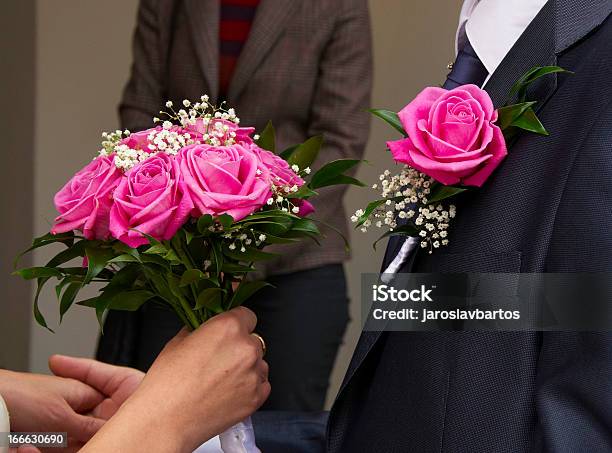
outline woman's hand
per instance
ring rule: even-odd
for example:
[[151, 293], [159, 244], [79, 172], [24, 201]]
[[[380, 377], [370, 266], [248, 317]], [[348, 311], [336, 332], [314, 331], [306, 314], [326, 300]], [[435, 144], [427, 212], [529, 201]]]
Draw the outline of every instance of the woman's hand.
[[11, 430], [17, 432], [67, 432], [73, 443], [79, 445], [88, 441], [104, 424], [104, 420], [100, 418], [82, 415], [91, 411], [105, 399], [101, 393], [87, 385], [75, 380], [51, 376], [22, 373], [0, 370], [0, 393], [5, 400], [10, 414]]
[[177, 451], [191, 452], [202, 443], [253, 413], [269, 397], [268, 366], [262, 359], [263, 352], [261, 342], [251, 334], [256, 326], [256, 317], [250, 310], [240, 307], [215, 317], [190, 334], [183, 330], [168, 344], [157, 359], [132, 397], [128, 399], [118, 412], [83, 450], [95, 452], [136, 451], [160, 452]]
[[87, 358], [80, 358], [58, 355], [52, 355], [49, 360], [49, 368], [56, 376], [78, 380], [99, 392], [103, 398], [96, 406], [91, 409], [89, 415], [105, 420], [109, 419], [117, 412], [120, 407], [136, 390], [142, 381], [144, 373], [136, 369], [111, 365]]

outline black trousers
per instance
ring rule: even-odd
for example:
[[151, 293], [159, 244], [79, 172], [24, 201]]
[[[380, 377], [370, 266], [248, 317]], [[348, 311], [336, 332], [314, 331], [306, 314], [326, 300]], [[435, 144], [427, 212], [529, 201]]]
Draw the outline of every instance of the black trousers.
[[[267, 346], [266, 360], [270, 366], [271, 395], [262, 408], [266, 410], [319, 411], [323, 408], [332, 368], [348, 322], [348, 302], [344, 270], [342, 264], [333, 264], [309, 270], [271, 277], [266, 280], [275, 287], [262, 290], [245, 304], [255, 312], [258, 318], [257, 332], [265, 339]], [[146, 304], [137, 312], [110, 312], [105, 323], [104, 332], [99, 341], [97, 358], [105, 362], [134, 367], [144, 371], [148, 369], [164, 346], [182, 327], [182, 323], [170, 307], [154, 304]]]

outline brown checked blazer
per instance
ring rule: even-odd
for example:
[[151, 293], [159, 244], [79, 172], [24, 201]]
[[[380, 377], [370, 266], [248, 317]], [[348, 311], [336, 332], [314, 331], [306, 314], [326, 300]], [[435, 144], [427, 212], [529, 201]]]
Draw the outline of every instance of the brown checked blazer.
[[[318, 134], [324, 134], [325, 143], [318, 161], [325, 162], [341, 158], [361, 158], [369, 131], [369, 118], [365, 109], [369, 107], [372, 73], [370, 24], [367, 0], [261, 0], [249, 37], [242, 51], [227, 94], [228, 104], [236, 109], [243, 125], [254, 125], [260, 132], [271, 119], [277, 131], [277, 146], [283, 149]], [[122, 126], [133, 131], [149, 127], [167, 99], [179, 104], [184, 99], [195, 100], [205, 93], [218, 102], [219, 22], [220, 0], [141, 0], [133, 46], [133, 67], [119, 108]], [[343, 240], [328, 228], [322, 227], [326, 236], [320, 247], [313, 243], [292, 244], [278, 259], [265, 263], [264, 275], [292, 272], [340, 262], [347, 258]], [[347, 236], [347, 217], [341, 202], [345, 189], [333, 188], [320, 190], [321, 195], [315, 202], [315, 218], [332, 225]]]

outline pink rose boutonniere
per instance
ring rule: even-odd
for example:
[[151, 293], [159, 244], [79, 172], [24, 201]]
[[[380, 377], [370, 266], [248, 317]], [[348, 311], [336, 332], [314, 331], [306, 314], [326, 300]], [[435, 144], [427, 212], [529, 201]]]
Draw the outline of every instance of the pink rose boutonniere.
[[411, 236], [419, 238], [420, 246], [430, 252], [449, 243], [449, 229], [451, 221], [456, 215], [456, 206], [448, 203], [449, 199], [469, 190], [482, 187], [507, 156], [511, 142], [521, 130], [544, 135], [549, 135], [533, 110], [535, 102], [526, 100], [527, 87], [535, 80], [548, 74], [567, 71], [555, 66], [533, 68], [518, 80], [510, 90], [510, 97], [516, 96], [519, 102], [496, 109], [488, 93], [474, 85], [465, 85], [449, 90], [437, 87], [427, 87], [398, 113], [386, 110], [370, 110], [373, 114], [387, 122], [403, 135], [402, 139], [386, 142], [395, 162], [404, 164], [400, 173], [393, 175], [387, 170], [380, 176], [381, 197], [369, 203], [365, 209], [360, 209], [351, 218], [365, 233], [372, 225], [386, 230], [379, 239], [391, 236]]

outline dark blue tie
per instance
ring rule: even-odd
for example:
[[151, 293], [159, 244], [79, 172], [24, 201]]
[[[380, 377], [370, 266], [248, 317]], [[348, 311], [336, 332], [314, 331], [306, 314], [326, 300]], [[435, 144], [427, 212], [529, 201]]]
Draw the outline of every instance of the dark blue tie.
[[[459, 51], [445, 82], [442, 87], [446, 89], [452, 89], [458, 86], [468, 84], [482, 85], [488, 75], [488, 71], [479, 58], [468, 40], [466, 40], [464, 47]], [[395, 236], [390, 239], [385, 258], [385, 268], [389, 265], [398, 254], [405, 240], [405, 236]], [[403, 219], [399, 219], [397, 223], [401, 225], [405, 224], [407, 221]]]
[[464, 47], [459, 51], [455, 61], [452, 66], [452, 69], [443, 85], [444, 89], [452, 89], [465, 84], [474, 84], [478, 86], [482, 85], [488, 75], [488, 71], [475, 52], [469, 41], [466, 41]]

